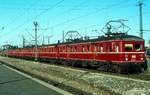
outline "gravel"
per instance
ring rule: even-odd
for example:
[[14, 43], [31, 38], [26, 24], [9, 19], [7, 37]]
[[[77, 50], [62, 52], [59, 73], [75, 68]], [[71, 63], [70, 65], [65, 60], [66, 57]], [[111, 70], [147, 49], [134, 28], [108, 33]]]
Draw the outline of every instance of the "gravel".
[[[92, 73], [87, 71], [79, 70], [67, 67], [53, 65], [43, 64], [39, 64], [38, 62], [26, 61], [16, 59], [0, 57], [0, 60], [8, 63], [21, 69], [25, 70], [34, 74], [39, 75], [45, 78], [47, 78], [51, 80], [54, 80], [58, 82], [81, 90], [87, 92], [91, 93], [94, 95], [113, 95], [111, 94], [118, 95], [118, 94], [125, 95], [150, 95], [150, 81], [146, 81], [138, 79], [134, 79], [126, 77], [122, 77], [113, 75], [110, 75], [98, 73]], [[145, 73], [150, 74], [150, 69]]]

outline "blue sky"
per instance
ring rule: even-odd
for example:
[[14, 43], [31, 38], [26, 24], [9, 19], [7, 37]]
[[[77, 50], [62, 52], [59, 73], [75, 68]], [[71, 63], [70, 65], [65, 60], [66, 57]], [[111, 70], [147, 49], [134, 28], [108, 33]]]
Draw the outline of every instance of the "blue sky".
[[[39, 24], [39, 28], [42, 29], [38, 31], [39, 39], [39, 43], [42, 43], [42, 38], [45, 37], [45, 43], [47, 43], [47, 36], [51, 36], [52, 34], [51, 43], [54, 43], [62, 39], [62, 31], [76, 30], [82, 35], [96, 36], [104, 34], [100, 31], [107, 21], [112, 20], [122, 19], [126, 19], [129, 21], [125, 23], [132, 29], [128, 33], [134, 35], [139, 35], [139, 10], [137, 5], [139, 0], [0, 0], [0, 45], [2, 45], [8, 43], [15, 45], [22, 45], [22, 40], [21, 38], [23, 34], [27, 40], [27, 44], [32, 42], [34, 34], [33, 27], [34, 29], [33, 22], [33, 21], [37, 21]], [[143, 0], [144, 3], [143, 10], [144, 15], [143, 16], [144, 29], [149, 29], [150, 31], [150, 0]], [[144, 39], [147, 41], [150, 37], [150, 32], [145, 32], [144, 35]], [[99, 30], [98, 33], [91, 30], [95, 30], [95, 29]]]

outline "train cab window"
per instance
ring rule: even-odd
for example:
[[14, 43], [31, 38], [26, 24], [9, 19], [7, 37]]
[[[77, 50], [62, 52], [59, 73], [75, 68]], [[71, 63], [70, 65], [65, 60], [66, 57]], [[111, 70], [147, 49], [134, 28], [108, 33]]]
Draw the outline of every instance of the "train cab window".
[[133, 44], [125, 44], [125, 51], [132, 51], [133, 49]]
[[138, 51], [142, 50], [142, 45], [140, 44], [135, 44], [135, 50]]

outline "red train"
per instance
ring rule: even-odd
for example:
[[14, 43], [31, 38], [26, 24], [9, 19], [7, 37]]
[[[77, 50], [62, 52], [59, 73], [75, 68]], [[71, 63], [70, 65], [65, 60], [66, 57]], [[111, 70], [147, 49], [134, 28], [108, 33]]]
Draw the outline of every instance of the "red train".
[[116, 34], [118, 35], [108, 36], [110, 37], [103, 36], [96, 39], [86, 40], [80, 40], [73, 42], [60, 43], [44, 46], [39, 46], [37, 50], [37, 53], [35, 48], [20, 48], [12, 50], [7, 50], [3, 51], [3, 54], [12, 57], [23, 58], [30, 59], [34, 59], [36, 54], [37, 54], [37, 56], [38, 60], [49, 61], [55, 63], [63, 63], [63, 64], [75, 66], [76, 65], [80, 65], [84, 67], [97, 67], [103, 69], [107, 71], [122, 72], [129, 72], [134, 71], [132, 70], [139, 71], [146, 70], [148, 66], [147, 67], [147, 62], [145, 57], [144, 40], [141, 38], [135, 36], [123, 34]]

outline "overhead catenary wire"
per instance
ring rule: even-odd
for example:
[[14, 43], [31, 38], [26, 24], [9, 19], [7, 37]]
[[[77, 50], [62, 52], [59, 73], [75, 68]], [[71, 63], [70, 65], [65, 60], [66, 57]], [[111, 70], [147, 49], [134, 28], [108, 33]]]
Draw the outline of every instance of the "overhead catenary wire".
[[[122, 1], [118, 3], [118, 2], [114, 4], [112, 4], [103, 8], [101, 8], [87, 14], [81, 15], [77, 17], [70, 19], [62, 23], [57, 24], [57, 25], [50, 27], [51, 28], [61, 26], [61, 24], [63, 24], [63, 25], [67, 23], [84, 17], [90, 16], [103, 11], [109, 9], [113, 7], [119, 6], [124, 3], [128, 3], [124, 1], [124, 0]], [[12, 30], [9, 34], [13, 33], [15, 31], [23, 26], [27, 23], [33, 20], [33, 19], [38, 17], [42, 15], [40, 14], [42, 14], [48, 11], [49, 10], [44, 10], [46, 11], [43, 11], [39, 14], [36, 16], [32, 18], [27, 20], [23, 23], [13, 29]], [[65, 0], [61, 0], [61, 1], [55, 4], [54, 7], [58, 5], [64, 1]], [[54, 8], [52, 7], [53, 8], [48, 8], [50, 9]], [[3, 35], [2, 37], [4, 37]]]
[[[92, 12], [88, 14], [83, 15], [67, 20], [61, 23], [59, 23], [51, 27], [58, 27], [64, 25], [70, 22], [71, 22], [78, 19], [83, 18], [83, 17], [90, 16], [90, 15], [93, 15], [93, 13], [98, 13], [101, 12], [102, 10], [108, 9], [112, 7], [117, 7], [117, 6], [120, 6], [121, 3], [120, 4], [119, 3], [118, 4], [116, 3], [116, 4], [112, 5], [110, 7], [103, 8], [102, 10], [99, 10], [94, 12]], [[132, 15], [132, 16], [128, 17], [128, 18], [136, 17]], [[130, 7], [131, 5], [128, 5], [127, 7]], [[122, 4], [125, 4], [123, 3], [124, 1], [122, 2]], [[99, 34], [97, 31], [96, 32]], [[127, 3], [127, 2], [124, 2]], [[93, 25], [90, 25], [93, 26]], [[81, 30], [81, 29], [78, 29]], [[146, 14], [147, 14], [147, 13]], [[137, 16], [136, 16], [137, 17]], [[135, 19], [135, 18], [134, 18]]]
[[[14, 21], [15, 22], [27, 12], [25, 10], [25, 12], [18, 15], [13, 18], [15, 19], [13, 19], [8, 23], [5, 25], [3, 26], [5, 27], [9, 27], [7, 26], [12, 25], [12, 22], [14, 25]], [[27, 8], [28, 11], [34, 7], [34, 5], [38, 4], [39, 2], [40, 1], [35, 1], [34, 3], [30, 5], [31, 6]]]
[[[85, 0], [79, 3], [80, 3], [65, 11], [66, 11], [59, 14], [63, 14], [64, 16], [65, 14], [69, 14], [70, 12], [77, 8], [77, 7], [80, 7], [82, 5], [86, 3], [87, 3], [87, 0]], [[60, 15], [58, 15], [55, 17], [55, 20], [57, 18], [60, 17]], [[61, 16], [62, 16], [62, 15]]]
[[[116, 6], [120, 6], [120, 4], [123, 4], [128, 2], [130, 1], [126, 1], [122, 0], [121, 2], [113, 4], [109, 6], [107, 6], [103, 8], [98, 9], [93, 12], [91, 12], [87, 14], [81, 15], [77, 17], [70, 19], [67, 20], [61, 23], [59, 23], [51, 27], [48, 28], [50, 28], [57, 27], [65, 24], [72, 21], [82, 18], [87, 16], [94, 15], [94, 14], [102, 11], [105, 10], [109, 9]], [[34, 17], [25, 21], [25, 22], [19, 25], [13, 29], [12, 30], [11, 34], [13, 31], [15, 31], [20, 28], [27, 23], [31, 21], [35, 18], [39, 17], [40, 16], [44, 13], [51, 9], [53, 9], [53, 7], [55, 7], [64, 1], [65, 0], [62, 0], [60, 1], [53, 6], [49, 8], [48, 9], [43, 11]]]
[[109, 6], [107, 6], [103, 8], [98, 9], [92, 12], [82, 15], [81, 15], [77, 17], [72, 18], [65, 21], [52, 26], [52, 27], [49, 28], [56, 27], [58, 27], [65, 24], [78, 19], [85, 17], [90, 16], [103, 11], [109, 9], [113, 7], [120, 6], [120, 5], [128, 2], [130, 1], [123, 1], [125, 0], [122, 1], [118, 3], [113, 4]]
[[[41, 12], [37, 15], [31, 18], [26, 20], [26, 21], [14, 28], [12, 30], [9, 34], [13, 33], [15, 31], [20, 28], [27, 23], [32, 21], [34, 19], [42, 15], [48, 11], [51, 10], [56, 7], [60, 4], [64, 2], [64, 0], [61, 0], [59, 1], [52, 6], [45, 10]], [[7, 32], [6, 31], [4, 35], [9, 33]], [[1, 38], [3, 37], [5, 36], [1, 36]]]
[[[116, 6], [121, 5], [119, 4], [130, 2], [128, 1], [124, 1], [124, 0], [118, 3], [114, 4], [113, 4], [104, 8], [97, 9], [96, 11], [88, 13], [88, 14], [81, 15], [77, 17], [70, 19], [58, 24], [51, 27], [49, 28], [57, 27], [63, 25], [67, 23], [78, 19], [81, 18], [92, 15], [94, 15], [94, 14], [102, 11], [113, 7]], [[49, 8], [48, 9], [43, 11], [34, 17], [25, 21], [25, 22], [19, 25], [13, 29], [12, 30], [11, 34], [13, 31], [15, 31], [20, 28], [27, 23], [31, 21], [35, 18], [39, 17], [40, 16], [44, 13], [51, 9], [53, 9], [53, 7], [55, 7], [64, 1], [65, 0], [62, 0], [60, 1], [53, 6]]]
[[[52, 26], [51, 28], [54, 27], [59, 27], [60, 26], [68, 23], [81, 18], [93, 15], [96, 13], [100, 13], [101, 11], [106, 10], [113, 7], [120, 6], [120, 5], [125, 3], [122, 2], [118, 3], [117, 3], [106, 7], [98, 10], [96, 10], [87, 14], [81, 15], [77, 17], [69, 19], [65, 21]], [[29, 20], [24, 23], [14, 28], [12, 32], [15, 31], [17, 31], [15, 30], [20, 28], [27, 23], [30, 22]], [[40, 17], [38, 15], [35, 17]], [[125, 1], [126, 4], [127, 1]], [[41, 15], [40, 14], [40, 16], [41, 16]], [[33, 18], [32, 17], [32, 19], [33, 19]], [[31, 20], [31, 19], [30, 18], [30, 20]]]

